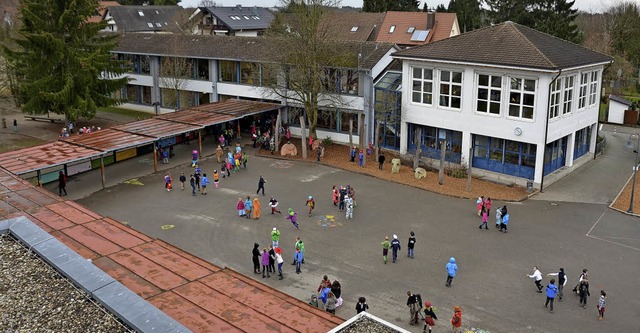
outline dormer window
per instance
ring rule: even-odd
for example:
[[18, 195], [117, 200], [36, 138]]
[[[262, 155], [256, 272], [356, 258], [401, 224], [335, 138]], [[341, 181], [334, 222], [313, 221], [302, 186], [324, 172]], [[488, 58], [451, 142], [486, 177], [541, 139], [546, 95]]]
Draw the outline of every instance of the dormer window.
[[357, 32], [357, 31], [359, 27], [358, 26], [354, 26], [351, 28], [351, 32]]
[[396, 27], [396, 25], [392, 25], [389, 30], [389, 33], [393, 33], [395, 31]]
[[243, 17], [245, 18], [243, 19], [250, 20], [249, 16], [244, 15]]
[[407, 33], [413, 33], [415, 31], [415, 27], [409, 27], [407, 31]]
[[148, 22], [147, 24], [149, 28], [153, 28], [154, 27], [153, 24], [154, 23]]
[[144, 12], [141, 10], [138, 11], [139, 16], [143, 17], [144, 16]]
[[162, 24], [158, 22], [156, 22], [156, 26], [158, 27], [162, 27]]

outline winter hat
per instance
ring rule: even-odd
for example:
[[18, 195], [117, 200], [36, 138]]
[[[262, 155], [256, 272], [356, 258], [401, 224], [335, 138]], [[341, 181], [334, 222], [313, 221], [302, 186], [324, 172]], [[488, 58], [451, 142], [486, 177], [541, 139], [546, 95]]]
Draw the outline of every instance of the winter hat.
[[282, 254], [282, 252], [281, 248], [277, 247], [273, 250], [277, 253], [280, 254]]
[[458, 306], [454, 306], [454, 312], [460, 312], [462, 311], [460, 307]]
[[275, 227], [273, 227], [273, 231], [276, 231], [278, 229]]
[[292, 208], [290, 208], [289, 207], [288, 212], [290, 215], [294, 215], [294, 212]]
[[385, 240], [388, 240], [390, 238], [387, 236], [385, 236]]
[[310, 195], [308, 198], [309, 199], [310, 199], [314, 198]]
[[397, 235], [394, 234], [393, 237], [395, 239], [397, 239]]
[[410, 233], [411, 236], [415, 236], [415, 234], [412, 230]]
[[432, 306], [432, 305], [429, 301], [425, 301], [425, 304], [424, 304], [426, 308], [428, 308]]

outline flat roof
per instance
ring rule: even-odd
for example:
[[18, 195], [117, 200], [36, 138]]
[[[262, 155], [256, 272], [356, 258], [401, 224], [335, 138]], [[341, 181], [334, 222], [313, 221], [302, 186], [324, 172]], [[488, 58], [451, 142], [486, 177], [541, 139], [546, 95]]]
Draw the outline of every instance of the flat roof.
[[104, 152], [87, 147], [75, 145], [64, 141], [56, 141], [32, 147], [7, 152], [0, 154], [0, 166], [13, 173], [19, 175], [34, 171], [66, 164], [102, 155]]
[[159, 118], [152, 118], [143, 120], [137, 121], [115, 126], [111, 128], [116, 130], [160, 139], [177, 135], [201, 129], [204, 128], [201, 126], [175, 122]]
[[345, 321], [321, 309], [307, 304], [267, 285], [227, 268], [221, 268], [161, 240], [152, 238], [120, 222], [96, 213], [72, 201], [68, 201], [48, 191], [36, 187], [0, 167], [0, 192], [8, 198], [0, 202], [0, 220], [24, 216], [86, 259], [91, 259], [93, 264], [171, 317], [194, 332], [294, 332], [325, 333]]
[[79, 135], [73, 135], [62, 140], [64, 141], [85, 147], [90, 148], [104, 152], [108, 152], [122, 149], [133, 148], [139, 146], [153, 143], [157, 139], [154, 137], [124, 132], [110, 128], [108, 129], [103, 129], [85, 134]]

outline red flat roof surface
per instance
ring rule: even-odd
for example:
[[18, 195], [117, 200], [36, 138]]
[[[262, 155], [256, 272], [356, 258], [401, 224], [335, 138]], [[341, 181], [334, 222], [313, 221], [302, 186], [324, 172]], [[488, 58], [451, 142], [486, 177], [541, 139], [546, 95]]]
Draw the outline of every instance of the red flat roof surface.
[[213, 125], [236, 119], [236, 117], [232, 115], [209, 112], [200, 111], [192, 109], [189, 109], [166, 114], [165, 115], [157, 116], [156, 118], [164, 120], [193, 125], [202, 126], [204, 127]]
[[30, 172], [89, 158], [101, 155], [100, 151], [75, 145], [62, 141], [56, 141], [32, 147], [7, 152], [0, 154], [0, 166], [15, 174], [22, 174]]
[[228, 114], [240, 117], [247, 115], [267, 111], [275, 110], [283, 106], [282, 105], [273, 103], [259, 102], [237, 99], [228, 99], [221, 102], [205, 104], [194, 107], [190, 109], [193, 110]]
[[180, 134], [189, 132], [201, 129], [203, 127], [198, 125], [193, 125], [160, 119], [161, 118], [152, 118], [150, 119], [146, 119], [112, 127], [111, 128], [121, 131], [131, 133], [152, 137], [159, 139], [170, 137]]
[[0, 192], [4, 199], [0, 203], [0, 220], [21, 216], [25, 216], [85, 258], [92, 259], [94, 264], [149, 302], [194, 332], [326, 332], [341, 324], [344, 320], [227, 268], [220, 268], [158, 239], [153, 239], [117, 221], [100, 215], [74, 202], [64, 200], [52, 193], [35, 187], [0, 167]]
[[86, 134], [78, 135], [74, 135], [64, 139], [63, 141], [105, 152], [136, 147], [141, 145], [150, 144], [154, 142], [157, 138], [124, 132], [113, 129], [102, 129], [97, 131]]

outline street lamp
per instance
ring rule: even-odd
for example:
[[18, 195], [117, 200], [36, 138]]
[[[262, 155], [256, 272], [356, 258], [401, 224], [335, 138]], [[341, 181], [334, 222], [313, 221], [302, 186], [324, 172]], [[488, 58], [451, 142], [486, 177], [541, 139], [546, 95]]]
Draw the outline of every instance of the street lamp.
[[[633, 213], [633, 207], [635, 190], [636, 180], [638, 165], [638, 154], [640, 150], [640, 136], [636, 132], [630, 135], [625, 147], [629, 149], [633, 149], [635, 156], [635, 163], [633, 167], [634, 173], [633, 181], [632, 186], [631, 197], [629, 206], [628, 213]], [[634, 148], [633, 140], [637, 141]]]

